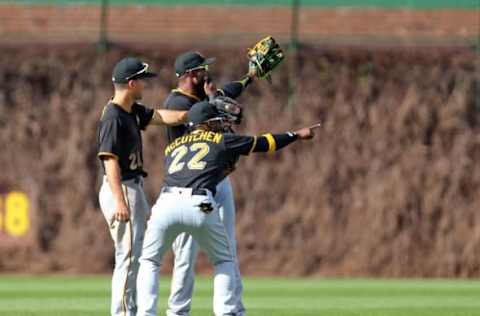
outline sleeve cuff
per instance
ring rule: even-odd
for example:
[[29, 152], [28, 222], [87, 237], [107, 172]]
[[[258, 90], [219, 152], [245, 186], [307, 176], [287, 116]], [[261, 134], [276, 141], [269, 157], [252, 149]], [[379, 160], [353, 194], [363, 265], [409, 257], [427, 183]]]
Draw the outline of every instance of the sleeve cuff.
[[108, 152], [100, 152], [96, 155], [100, 158], [105, 157], [111, 157], [117, 160], [119, 160], [119, 157], [116, 155], [112, 153]]
[[253, 79], [250, 75], [246, 74], [248, 75], [245, 75], [242, 79], [238, 81], [242, 86], [244, 88], [246, 88], [253, 80]]
[[248, 154], [251, 154], [254, 150], [257, 144], [257, 138], [256, 136], [252, 137], [254, 138], [253, 141], [252, 146]]

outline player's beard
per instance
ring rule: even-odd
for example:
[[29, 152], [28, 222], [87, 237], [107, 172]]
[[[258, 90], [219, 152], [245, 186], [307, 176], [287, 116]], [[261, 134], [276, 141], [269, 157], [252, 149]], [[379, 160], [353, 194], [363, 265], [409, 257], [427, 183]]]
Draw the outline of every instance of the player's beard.
[[195, 86], [195, 93], [198, 98], [202, 100], [206, 98], [207, 96], [203, 87], [204, 85], [204, 81], [203, 77], [202, 79], [199, 78], [198, 82]]

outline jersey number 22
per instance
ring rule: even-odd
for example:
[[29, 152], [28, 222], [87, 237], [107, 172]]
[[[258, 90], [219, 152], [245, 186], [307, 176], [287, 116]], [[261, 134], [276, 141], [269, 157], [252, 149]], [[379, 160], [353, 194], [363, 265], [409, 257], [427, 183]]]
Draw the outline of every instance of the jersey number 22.
[[[201, 160], [208, 154], [210, 147], [205, 143], [195, 143], [190, 146], [183, 145], [175, 149], [171, 154], [173, 159], [168, 169], [169, 175], [174, 173], [180, 171], [184, 168], [186, 164], [190, 170], [203, 170], [206, 166], [206, 162]], [[192, 157], [187, 163], [180, 160], [190, 152], [188, 151], [196, 153]]]

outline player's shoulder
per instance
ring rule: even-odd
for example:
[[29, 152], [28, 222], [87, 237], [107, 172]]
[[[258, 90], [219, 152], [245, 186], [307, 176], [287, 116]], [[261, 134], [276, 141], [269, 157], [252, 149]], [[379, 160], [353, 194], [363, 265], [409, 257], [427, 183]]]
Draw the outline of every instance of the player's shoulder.
[[131, 118], [128, 112], [127, 112], [117, 105], [113, 103], [108, 103], [104, 108], [102, 112], [101, 118], [99, 123], [100, 129], [108, 129], [114, 126], [121, 128], [128, 126], [131, 126]]
[[230, 132], [227, 132], [222, 134], [222, 144], [223, 142], [224, 146], [229, 147], [233, 144], [235, 144], [243, 142], [249, 137], [245, 136]]
[[254, 139], [254, 137], [253, 136], [243, 135], [237, 134], [232, 132], [228, 132], [223, 134], [223, 138], [222, 139], [224, 143], [228, 146], [230, 144], [236, 144], [248, 142]]
[[233, 132], [226, 132], [221, 135], [223, 135], [223, 139], [227, 141], [230, 140], [234, 140], [248, 138], [252, 136], [249, 136], [237, 134]]
[[189, 110], [193, 105], [194, 104], [199, 101], [199, 99], [192, 95], [187, 94], [182, 91], [178, 89], [173, 89], [167, 97], [164, 103], [164, 107], [167, 109], [176, 110]]
[[238, 138], [238, 135], [234, 133], [228, 132], [221, 134], [223, 135], [223, 139], [225, 140], [229, 140]]
[[144, 111], [149, 108], [148, 107], [142, 103], [141, 103], [137, 101], [133, 103], [132, 108], [132, 112], [137, 113], [135, 112]]
[[100, 120], [103, 122], [112, 120], [121, 119], [121, 118], [123, 114], [121, 108], [110, 102], [109, 102], [103, 108]]
[[223, 137], [223, 143], [225, 152], [230, 152], [236, 154], [247, 155], [251, 151], [253, 146], [255, 146], [255, 138], [251, 136], [241, 135], [233, 133], [225, 133]]

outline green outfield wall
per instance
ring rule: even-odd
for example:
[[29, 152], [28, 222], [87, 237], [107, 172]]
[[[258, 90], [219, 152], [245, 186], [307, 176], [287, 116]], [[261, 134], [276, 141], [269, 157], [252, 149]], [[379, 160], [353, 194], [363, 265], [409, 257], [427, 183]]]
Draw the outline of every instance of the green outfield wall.
[[[479, 7], [480, 0], [342, 0], [299, 0], [300, 5], [324, 7], [344, 7], [367, 8], [377, 7], [380, 8], [403, 8], [426, 9], [442, 9], [449, 8], [466, 9], [470, 8], [474, 9]], [[164, 6], [187, 5], [205, 5], [228, 6], [234, 5], [245, 6], [287, 6], [292, 4], [294, 0], [241, 0], [237, 1], [225, 0], [174, 0], [138, 0], [134, 1], [130, 0], [108, 0], [108, 3], [114, 5], [155, 5]], [[0, 0], [0, 3], [45, 5], [50, 4], [60, 5], [83, 4], [100, 4], [103, 0], [6, 0]]]

